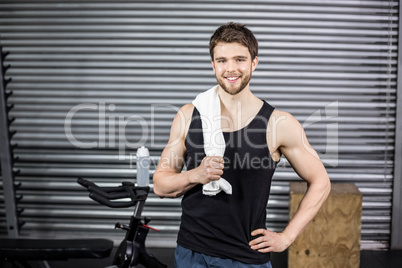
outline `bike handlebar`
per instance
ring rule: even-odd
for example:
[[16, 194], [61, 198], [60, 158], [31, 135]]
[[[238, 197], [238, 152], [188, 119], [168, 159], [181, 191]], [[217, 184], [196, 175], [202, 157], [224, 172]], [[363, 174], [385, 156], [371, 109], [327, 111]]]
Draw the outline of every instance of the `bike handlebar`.
[[95, 184], [91, 182], [80, 177], [77, 179], [77, 183], [81, 185], [86, 188], [87, 188], [92, 185], [93, 185]]
[[[90, 192], [89, 197], [95, 201], [101, 204], [108, 206], [112, 208], [123, 208], [135, 206], [138, 201], [145, 201], [147, 197], [148, 193], [150, 189], [148, 186], [144, 187], [136, 187], [133, 183], [129, 182], [123, 182], [121, 186], [113, 187], [100, 187], [94, 183], [90, 181], [81, 178], [77, 178], [77, 182], [84, 187]], [[130, 198], [130, 201], [110, 201], [112, 200], [121, 199], [125, 198]]]

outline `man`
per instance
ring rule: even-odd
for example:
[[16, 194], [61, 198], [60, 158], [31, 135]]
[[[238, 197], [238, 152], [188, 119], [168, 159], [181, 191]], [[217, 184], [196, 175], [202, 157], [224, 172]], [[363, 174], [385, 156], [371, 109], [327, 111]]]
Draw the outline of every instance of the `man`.
[[[252, 73], [258, 65], [258, 44], [252, 32], [242, 25], [235, 23], [228, 23], [218, 28], [210, 40], [211, 63], [216, 76], [221, 107], [221, 126], [226, 143], [225, 156], [205, 156], [203, 149], [202, 126], [200, 115], [192, 104], [184, 105], [173, 120], [169, 141], [161, 156], [159, 165], [153, 177], [154, 191], [158, 196], [174, 198], [184, 195], [182, 202], [182, 217], [175, 257], [175, 267], [271, 267], [269, 252], [282, 252], [298, 237], [318, 211], [330, 192], [330, 182], [325, 169], [316, 152], [311, 147], [299, 122], [289, 113], [277, 110], [257, 97], [250, 91], [249, 84]], [[281, 155], [285, 156], [299, 176], [308, 183], [308, 189], [294, 217], [282, 232], [278, 233], [265, 229], [266, 207], [270, 190], [272, 176]], [[202, 193], [202, 185], [224, 178], [231, 184], [233, 191], [232, 195], [221, 192], [214, 196], [207, 196]], [[181, 171], [185, 163], [188, 170]]]

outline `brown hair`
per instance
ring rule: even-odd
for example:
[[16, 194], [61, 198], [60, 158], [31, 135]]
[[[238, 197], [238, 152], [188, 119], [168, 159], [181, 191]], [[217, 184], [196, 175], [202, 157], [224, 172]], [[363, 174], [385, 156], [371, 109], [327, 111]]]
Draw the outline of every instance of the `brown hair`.
[[214, 49], [218, 42], [222, 42], [231, 43], [236, 42], [241, 44], [247, 47], [250, 53], [252, 61], [258, 54], [258, 43], [253, 33], [242, 24], [231, 22], [226, 24], [219, 27], [211, 37], [209, 45], [210, 56], [213, 61], [213, 57]]

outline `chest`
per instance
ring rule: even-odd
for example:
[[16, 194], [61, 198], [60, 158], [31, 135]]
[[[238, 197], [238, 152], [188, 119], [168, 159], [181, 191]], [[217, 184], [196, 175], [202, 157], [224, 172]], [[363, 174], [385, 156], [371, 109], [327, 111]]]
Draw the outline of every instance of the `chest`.
[[258, 104], [259, 105], [250, 105], [244, 108], [238, 107], [234, 109], [229, 109], [225, 107], [222, 107], [221, 112], [222, 112], [221, 117], [221, 127], [223, 132], [232, 132], [237, 131], [244, 128], [250, 124], [255, 118], [259, 116], [261, 111], [262, 105]]

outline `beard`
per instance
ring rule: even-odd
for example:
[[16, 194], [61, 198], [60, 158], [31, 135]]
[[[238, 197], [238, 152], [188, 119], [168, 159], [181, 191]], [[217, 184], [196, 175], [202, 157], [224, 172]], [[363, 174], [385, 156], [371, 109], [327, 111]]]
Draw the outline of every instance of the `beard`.
[[250, 74], [245, 76], [241, 78], [241, 82], [239, 86], [231, 90], [226, 86], [225, 82], [225, 78], [221, 78], [219, 80], [217, 76], [216, 78], [218, 83], [221, 88], [227, 93], [231, 95], [235, 95], [240, 93], [249, 83], [251, 79], [251, 71]]

